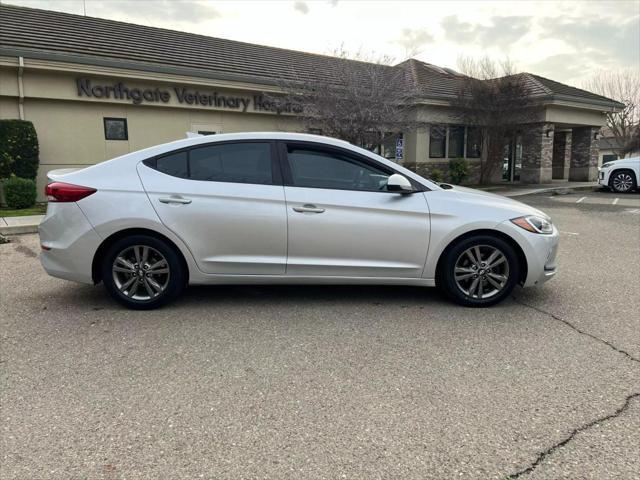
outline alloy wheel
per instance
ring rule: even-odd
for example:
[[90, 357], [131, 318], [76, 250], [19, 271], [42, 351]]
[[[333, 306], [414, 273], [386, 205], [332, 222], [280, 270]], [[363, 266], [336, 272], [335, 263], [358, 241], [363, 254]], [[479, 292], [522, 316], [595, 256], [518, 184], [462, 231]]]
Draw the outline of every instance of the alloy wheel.
[[464, 251], [457, 259], [454, 269], [454, 278], [457, 286], [466, 296], [476, 299], [485, 299], [493, 297], [501, 292], [507, 285], [509, 278], [509, 263], [504, 253], [496, 247], [488, 245], [475, 245]]
[[126, 297], [140, 301], [146, 301], [156, 298], [164, 292], [169, 284], [170, 270], [169, 264], [166, 259], [158, 250], [146, 245], [134, 245], [124, 249], [116, 256], [112, 266], [112, 274], [116, 288]]
[[630, 174], [622, 172], [615, 175], [613, 181], [613, 185], [614, 189], [618, 192], [627, 192], [632, 188], [633, 184], [633, 179]]

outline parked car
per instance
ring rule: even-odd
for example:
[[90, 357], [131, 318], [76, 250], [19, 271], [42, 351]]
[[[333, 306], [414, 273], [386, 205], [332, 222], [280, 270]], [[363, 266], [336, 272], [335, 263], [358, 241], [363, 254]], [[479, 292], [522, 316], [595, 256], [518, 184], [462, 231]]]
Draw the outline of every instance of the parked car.
[[50, 275], [88, 284], [103, 282], [110, 295], [128, 307], [138, 309], [155, 308], [176, 297], [187, 284], [369, 284], [439, 286], [457, 303], [474, 307], [492, 305], [507, 297], [517, 283], [527, 287], [540, 284], [555, 275], [558, 233], [547, 214], [516, 201], [470, 188], [441, 186], [375, 154], [339, 140], [313, 135], [286, 133], [244, 133], [191, 138], [149, 148], [77, 171], [62, 170], [49, 172], [47, 215], [39, 227], [43, 266]]
[[640, 157], [632, 157], [604, 163], [599, 169], [598, 182], [602, 186], [607, 187], [617, 193], [627, 193], [638, 188], [638, 179], [640, 179]]

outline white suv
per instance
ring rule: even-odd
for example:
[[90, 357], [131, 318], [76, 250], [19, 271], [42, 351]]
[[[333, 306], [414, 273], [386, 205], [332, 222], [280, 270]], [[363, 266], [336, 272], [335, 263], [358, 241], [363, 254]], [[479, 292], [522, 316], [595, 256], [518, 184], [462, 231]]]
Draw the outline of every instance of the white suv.
[[598, 183], [603, 186], [608, 187], [618, 193], [627, 193], [637, 188], [640, 175], [640, 157], [633, 157], [605, 163], [599, 168]]

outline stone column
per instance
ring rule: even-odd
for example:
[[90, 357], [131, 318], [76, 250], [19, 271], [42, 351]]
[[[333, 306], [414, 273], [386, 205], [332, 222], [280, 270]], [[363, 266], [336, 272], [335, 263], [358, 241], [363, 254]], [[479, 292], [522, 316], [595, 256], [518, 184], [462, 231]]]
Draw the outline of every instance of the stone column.
[[570, 181], [595, 181], [597, 178], [598, 154], [597, 142], [595, 138], [596, 133], [600, 131], [600, 127], [581, 127], [572, 129], [571, 159], [570, 163], [569, 178]]
[[520, 179], [521, 183], [550, 183], [552, 179], [552, 168], [554, 133], [554, 124], [545, 122], [525, 126], [522, 135], [522, 165], [520, 173]]
[[568, 180], [571, 154], [571, 132], [556, 132], [554, 133], [553, 152], [553, 176], [552, 174], [553, 179], [557, 179]]

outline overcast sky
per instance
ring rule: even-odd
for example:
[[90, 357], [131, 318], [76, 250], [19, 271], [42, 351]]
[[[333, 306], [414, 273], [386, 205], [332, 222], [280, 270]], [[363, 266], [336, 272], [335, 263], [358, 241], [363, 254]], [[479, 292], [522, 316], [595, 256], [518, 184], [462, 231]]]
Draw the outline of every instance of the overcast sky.
[[87, 15], [203, 34], [218, 37], [317, 53], [329, 53], [342, 45], [349, 51], [361, 50], [392, 57], [399, 62], [410, 56], [438, 65], [455, 68], [458, 57], [488, 55], [498, 60], [508, 56], [519, 69], [578, 86], [587, 77], [600, 70], [627, 68], [640, 69], [640, 0], [546, 1], [374, 1], [321, 0], [301, 1], [255, 1], [105, 0], [1, 0], [5, 3], [83, 14], [83, 3]]

